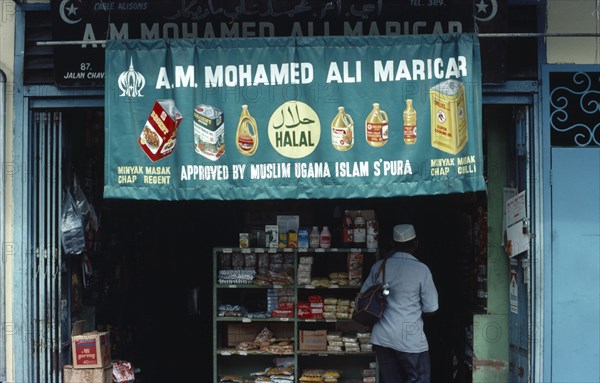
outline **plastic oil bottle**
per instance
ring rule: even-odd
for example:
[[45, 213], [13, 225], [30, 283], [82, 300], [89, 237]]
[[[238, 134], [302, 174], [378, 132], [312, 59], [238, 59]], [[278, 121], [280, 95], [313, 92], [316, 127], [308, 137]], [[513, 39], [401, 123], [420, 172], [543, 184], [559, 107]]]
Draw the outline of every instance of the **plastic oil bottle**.
[[366, 141], [370, 145], [376, 147], [380, 147], [386, 144], [388, 140], [388, 118], [386, 112], [380, 109], [379, 103], [373, 103], [373, 108], [371, 112], [367, 117], [365, 124]]
[[331, 234], [329, 230], [328, 226], [323, 226], [322, 231], [321, 229], [319, 240], [319, 244], [320, 248], [330, 248], [331, 246], [331, 240], [332, 242]]
[[237, 127], [236, 138], [236, 145], [240, 153], [247, 156], [251, 156], [256, 152], [258, 145], [258, 133], [256, 121], [249, 113], [247, 105], [242, 105], [242, 110]]
[[406, 99], [406, 107], [403, 113], [404, 127], [403, 132], [405, 144], [415, 144], [417, 139], [417, 118], [415, 109], [413, 107], [413, 99]]
[[351, 116], [346, 112], [343, 106], [338, 107], [338, 112], [331, 124], [331, 135], [333, 147], [339, 151], [346, 151], [352, 148], [354, 143], [354, 123]]

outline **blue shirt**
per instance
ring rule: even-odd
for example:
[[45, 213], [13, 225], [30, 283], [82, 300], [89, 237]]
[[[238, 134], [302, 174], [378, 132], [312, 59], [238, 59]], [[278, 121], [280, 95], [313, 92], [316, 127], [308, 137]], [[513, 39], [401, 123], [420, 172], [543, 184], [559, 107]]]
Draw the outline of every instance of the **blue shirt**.
[[[372, 344], [387, 347], [399, 351], [413, 353], [428, 351], [428, 343], [423, 330], [423, 323], [422, 314], [438, 310], [438, 294], [429, 268], [409, 253], [397, 252], [388, 257], [385, 269], [385, 280], [390, 286], [390, 293], [387, 299], [387, 305], [383, 316], [373, 327], [371, 337]], [[373, 266], [369, 275], [360, 291], [364, 291], [374, 284], [376, 275], [383, 260], [378, 260]]]

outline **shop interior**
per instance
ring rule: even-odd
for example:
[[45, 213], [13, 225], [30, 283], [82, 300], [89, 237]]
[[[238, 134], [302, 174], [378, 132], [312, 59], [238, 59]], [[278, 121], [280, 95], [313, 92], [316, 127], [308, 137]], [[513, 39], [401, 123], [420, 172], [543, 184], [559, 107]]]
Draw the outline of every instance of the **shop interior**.
[[[212, 316], [213, 262], [212, 251], [213, 247], [237, 247], [240, 232], [249, 232], [274, 223], [277, 215], [299, 215], [301, 226], [311, 227], [328, 225], [332, 233], [332, 246], [340, 246], [343, 210], [373, 210], [379, 225], [379, 251], [382, 255], [387, 250], [392, 227], [398, 223], [413, 223], [420, 240], [419, 256], [431, 269], [439, 294], [440, 308], [436, 315], [426, 319], [425, 330], [429, 341], [434, 382], [471, 382], [472, 316], [485, 310], [485, 283], [487, 211], [485, 192], [426, 196], [362, 199], [224, 201], [162, 201], [106, 200], [102, 198], [104, 156], [103, 149], [103, 111], [99, 109], [70, 109], [63, 112], [66, 146], [63, 170], [66, 188], [77, 178], [97, 217], [98, 231], [87, 233], [86, 251], [82, 254], [64, 256], [70, 275], [70, 321], [84, 319], [88, 328], [110, 331], [113, 359], [130, 361], [136, 369], [136, 382], [181, 382], [210, 380], [213, 365], [205, 360], [212, 352]], [[192, 291], [197, 291], [199, 298], [194, 301]]]

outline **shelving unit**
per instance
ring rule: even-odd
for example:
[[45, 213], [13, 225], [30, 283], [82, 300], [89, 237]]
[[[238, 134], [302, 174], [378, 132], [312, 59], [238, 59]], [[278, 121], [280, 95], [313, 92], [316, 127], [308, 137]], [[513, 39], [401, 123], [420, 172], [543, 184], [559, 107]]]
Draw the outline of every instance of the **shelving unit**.
[[[304, 306], [314, 297], [347, 303], [352, 301], [378, 256], [377, 249], [335, 248], [302, 249], [290, 248], [281, 249], [259, 248], [213, 248], [213, 273], [214, 277], [213, 302], [213, 381], [217, 383], [222, 376], [239, 376], [246, 382], [253, 382], [251, 374], [274, 368], [285, 361], [293, 366], [286, 371], [293, 373], [293, 382], [297, 383], [305, 370], [335, 370], [341, 373], [340, 382], [363, 382], [363, 370], [374, 369], [375, 355], [368, 342], [363, 348], [333, 347], [322, 348], [323, 333], [352, 337], [368, 335], [370, 331], [350, 318], [350, 304], [345, 314], [341, 311], [337, 314], [319, 318], [299, 312], [299, 301]], [[349, 274], [349, 255], [363, 254], [361, 271], [348, 284], [329, 277], [335, 274]], [[266, 347], [252, 349], [251, 345], [257, 334], [266, 329], [273, 341]], [[308, 258], [313, 261], [309, 279], [300, 277], [299, 267]], [[306, 332], [320, 334], [315, 338], [320, 350], [306, 350], [300, 345], [314, 345], [307, 341]], [[262, 277], [266, 267], [274, 275], [277, 282], [271, 284]], [[266, 259], [275, 261], [274, 266], [265, 264]], [[243, 344], [250, 345], [249, 349], [244, 349]], [[334, 282], [327, 284], [327, 280]]]

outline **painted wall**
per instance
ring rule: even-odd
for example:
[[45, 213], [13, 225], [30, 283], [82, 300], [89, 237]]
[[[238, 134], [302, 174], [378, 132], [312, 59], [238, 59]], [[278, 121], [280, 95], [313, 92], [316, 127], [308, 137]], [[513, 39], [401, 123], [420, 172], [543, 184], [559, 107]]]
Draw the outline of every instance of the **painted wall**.
[[[547, 0], [547, 33], [600, 33], [600, 1], [596, 0]], [[547, 62], [554, 64], [570, 63], [579, 64], [600, 64], [600, 37], [552, 37], [547, 39]]]
[[488, 250], [487, 313], [473, 316], [473, 382], [509, 382], [509, 343], [508, 320], [509, 303], [508, 298], [508, 261], [502, 246], [503, 192], [506, 182], [506, 168], [500, 164], [506, 164], [507, 140], [505, 133], [506, 116], [501, 109], [489, 107], [484, 110], [484, 120], [487, 126], [488, 190]]
[[[0, 132], [5, 137], [0, 137], [0, 144], [4, 146], [4, 158], [0, 159], [1, 169], [4, 182], [3, 188], [4, 200], [4, 206], [0, 207], [4, 238], [2, 238], [2, 256], [0, 266], [0, 272], [4, 272], [4, 278], [0, 278], [0, 281], [4, 282], [4, 286], [0, 286], [0, 304], [5, 303], [4, 311], [5, 315], [3, 319], [7, 325], [1, 324], [0, 331], [5, 331], [0, 340], [4, 340], [5, 350], [0, 355], [4, 360], [0, 365], [6, 367], [6, 381], [13, 381], [13, 356], [11, 352], [13, 343], [12, 333], [11, 329], [13, 285], [12, 275], [13, 253], [9, 251], [13, 236], [12, 229], [13, 204], [12, 189], [12, 179], [9, 175], [10, 159], [13, 155], [13, 125], [14, 115], [13, 111], [14, 75], [14, 41], [16, 4], [10, 0], [0, 0], [0, 68], [6, 77], [6, 92], [4, 98], [4, 107], [5, 115], [0, 117], [4, 119], [4, 132]], [[3, 376], [3, 371], [0, 371], [0, 380]]]

